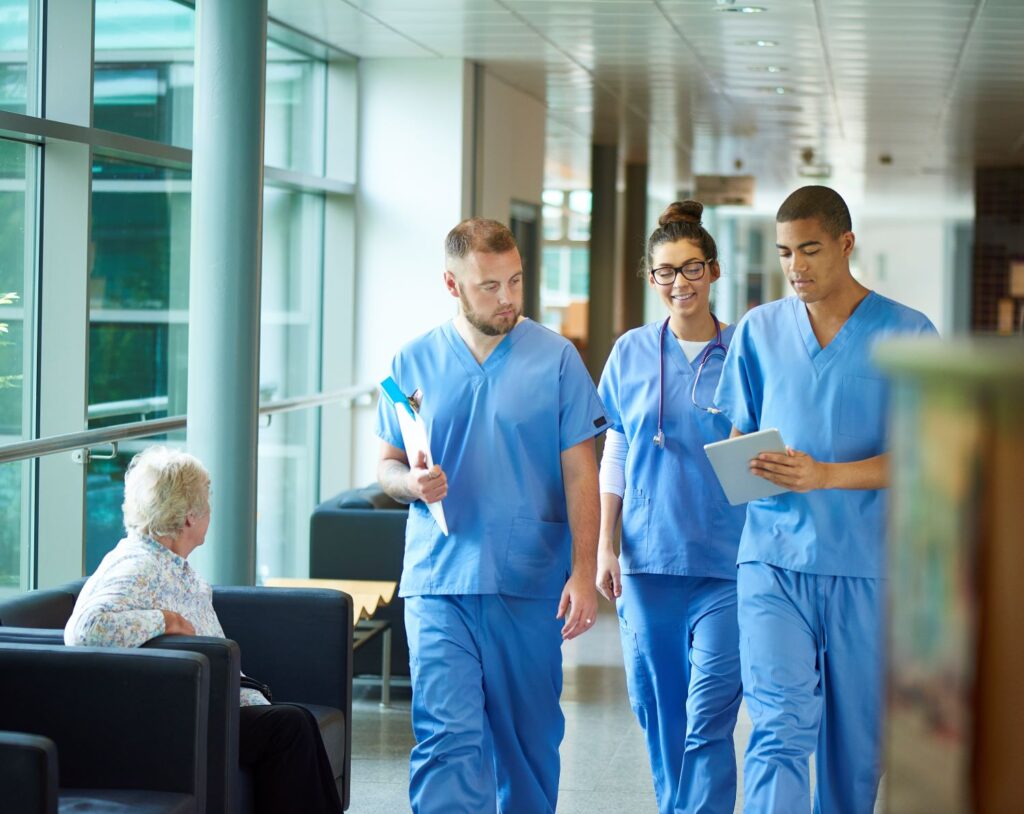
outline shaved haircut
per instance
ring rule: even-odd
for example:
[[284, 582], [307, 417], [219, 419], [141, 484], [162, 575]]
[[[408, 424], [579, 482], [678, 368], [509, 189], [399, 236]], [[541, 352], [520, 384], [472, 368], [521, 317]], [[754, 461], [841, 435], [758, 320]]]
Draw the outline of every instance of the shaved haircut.
[[849, 210], [843, 198], [835, 191], [829, 187], [813, 185], [803, 187], [790, 194], [782, 204], [777, 212], [776, 221], [782, 223], [806, 219], [816, 219], [831, 237], [838, 238], [844, 233], [852, 231], [852, 222]]

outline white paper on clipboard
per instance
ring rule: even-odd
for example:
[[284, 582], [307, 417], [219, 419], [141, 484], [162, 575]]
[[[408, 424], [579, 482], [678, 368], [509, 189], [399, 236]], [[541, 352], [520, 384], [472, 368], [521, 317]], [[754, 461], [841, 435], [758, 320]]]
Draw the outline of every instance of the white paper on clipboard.
[[[381, 386], [382, 392], [391, 403], [396, 412], [405, 450], [410, 464], [415, 463], [419, 453], [423, 452], [428, 470], [434, 465], [425, 423], [421, 417], [409, 407], [408, 399], [401, 394], [393, 380], [389, 378]], [[441, 500], [426, 505], [435, 521], [446, 537], [449, 533]], [[401, 403], [395, 402], [400, 395], [402, 399]]]

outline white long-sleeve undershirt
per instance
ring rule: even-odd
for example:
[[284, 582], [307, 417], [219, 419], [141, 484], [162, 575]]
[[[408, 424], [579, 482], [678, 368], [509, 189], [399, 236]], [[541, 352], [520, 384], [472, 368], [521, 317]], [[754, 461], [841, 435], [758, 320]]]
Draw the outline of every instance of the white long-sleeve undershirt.
[[625, 491], [625, 464], [628, 451], [628, 443], [624, 434], [610, 428], [606, 433], [599, 474], [599, 488], [602, 493], [609, 493], [617, 495], [621, 498]]

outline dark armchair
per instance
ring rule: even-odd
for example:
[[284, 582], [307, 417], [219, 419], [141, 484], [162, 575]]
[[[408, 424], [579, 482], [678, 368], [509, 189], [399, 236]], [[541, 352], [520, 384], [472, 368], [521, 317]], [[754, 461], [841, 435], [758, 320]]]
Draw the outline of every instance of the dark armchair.
[[[400, 581], [402, 575], [408, 507], [393, 500], [374, 485], [363, 489], [354, 489], [343, 492], [318, 505], [312, 515], [310, 527], [310, 578]], [[391, 675], [410, 676], [408, 644], [404, 623], [404, 601], [397, 595], [391, 603], [378, 609], [373, 618], [390, 622], [392, 632]], [[355, 675], [380, 675], [382, 638], [371, 639], [355, 654], [354, 671]]]
[[0, 796], [5, 812], [32, 814], [57, 811], [58, 807], [99, 812], [128, 810], [155, 813], [200, 814], [206, 811], [207, 709], [209, 694], [209, 662], [202, 654], [98, 648], [67, 648], [60, 645], [4, 644], [0, 645], [0, 728]]
[[[238, 767], [238, 721], [239, 667], [273, 688], [275, 700], [300, 702], [316, 716], [344, 806], [349, 804], [351, 753], [351, 700], [352, 604], [350, 596], [336, 591], [240, 587], [214, 587], [213, 601], [227, 638], [164, 636], [148, 642], [141, 650], [177, 650], [204, 654], [210, 662], [208, 757], [208, 807], [210, 812], [247, 812], [252, 810], [252, 778]], [[84, 580], [57, 589], [31, 592], [0, 602], [0, 641], [63, 643], [63, 629]]]

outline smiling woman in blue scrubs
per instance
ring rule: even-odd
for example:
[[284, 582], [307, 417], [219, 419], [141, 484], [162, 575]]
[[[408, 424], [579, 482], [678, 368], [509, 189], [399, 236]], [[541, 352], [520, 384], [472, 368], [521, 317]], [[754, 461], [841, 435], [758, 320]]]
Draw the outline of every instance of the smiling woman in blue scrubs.
[[[665, 305], [667, 317], [623, 335], [615, 344], [598, 387], [610, 422], [601, 469], [601, 529], [598, 557], [598, 590], [617, 603], [630, 702], [645, 733], [660, 812], [733, 812], [737, 779], [732, 734], [741, 697], [736, 606], [736, 554], [744, 517], [744, 507], [730, 507], [703, 451], [703, 445], [728, 437], [731, 423], [710, 406], [734, 328], [721, 325], [708, 306], [711, 285], [720, 275], [715, 239], [700, 225], [702, 205], [691, 200], [669, 205], [647, 242], [646, 269], [649, 284]], [[622, 521], [621, 562], [612, 544], [620, 516]]]

